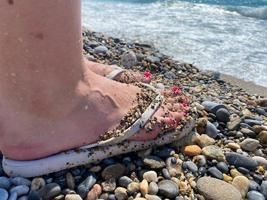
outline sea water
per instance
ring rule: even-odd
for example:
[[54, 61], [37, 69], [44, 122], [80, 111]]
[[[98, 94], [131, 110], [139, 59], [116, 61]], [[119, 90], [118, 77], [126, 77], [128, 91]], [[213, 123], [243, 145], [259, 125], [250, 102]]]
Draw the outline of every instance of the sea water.
[[155, 45], [159, 50], [175, 59], [181, 60], [192, 63], [202, 69], [216, 71], [231, 75], [248, 81], [252, 81], [260, 85], [267, 86], [267, 0], [176, 0], [83, 0], [83, 24], [92, 30], [106, 33], [111, 36], [122, 38], [132, 41], [146, 42]]

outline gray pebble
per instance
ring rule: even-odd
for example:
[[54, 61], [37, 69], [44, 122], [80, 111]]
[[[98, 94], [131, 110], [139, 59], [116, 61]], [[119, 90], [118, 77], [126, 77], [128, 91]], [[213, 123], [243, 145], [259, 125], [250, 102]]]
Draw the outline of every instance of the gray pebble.
[[155, 182], [151, 182], [149, 185], [148, 189], [148, 193], [152, 195], [156, 195], [157, 194], [159, 189], [158, 186]]
[[226, 158], [227, 162], [231, 165], [233, 165], [238, 168], [238, 167], [242, 167], [246, 168], [250, 170], [255, 170], [257, 166], [257, 162], [254, 160], [250, 158], [237, 153], [231, 152], [226, 154]]
[[224, 108], [221, 108], [217, 110], [216, 113], [216, 118], [220, 121], [226, 123], [229, 121], [230, 121], [230, 114], [228, 110]]
[[28, 196], [23, 196], [19, 198], [17, 199], [19, 200], [28, 200]]
[[122, 55], [121, 60], [121, 64], [126, 68], [130, 68], [134, 66], [137, 62], [137, 58], [134, 52], [132, 51], [128, 51], [130, 52], [126, 52]]
[[216, 167], [212, 167], [208, 169], [207, 172], [208, 174], [215, 178], [223, 180], [223, 175], [221, 171], [219, 171]]
[[44, 187], [39, 190], [39, 194], [42, 199], [43, 197], [43, 200], [49, 200], [55, 197], [61, 193], [61, 188], [58, 184], [54, 183], [51, 183], [44, 186]]
[[190, 170], [190, 171], [194, 173], [198, 171], [198, 167], [197, 166], [194, 162], [190, 161], [186, 161], [185, 163], [185, 167]]
[[16, 178], [11, 178], [11, 182], [15, 185], [18, 186], [19, 185], [23, 185], [30, 186], [31, 185], [31, 181], [27, 179], [20, 177], [14, 177]]
[[18, 185], [20, 186], [13, 187], [10, 191], [10, 193], [17, 193], [18, 196], [24, 195], [28, 193], [29, 191], [29, 187], [25, 185]]
[[28, 197], [28, 200], [41, 200], [41, 198], [38, 192], [33, 190], [34, 191], [31, 191]]
[[260, 193], [256, 191], [251, 191], [247, 193], [247, 199], [250, 200], [265, 200], [264, 196]]
[[221, 172], [225, 173], [228, 173], [229, 169], [227, 164], [223, 162], [219, 162], [216, 166], [218, 170], [219, 169]]
[[159, 194], [163, 195], [163, 196], [171, 199], [176, 197], [177, 195], [178, 197], [179, 191], [178, 187], [176, 183], [170, 180], [163, 180], [158, 183], [159, 190]]
[[262, 181], [262, 182], [261, 186], [260, 191], [264, 196], [267, 200], [267, 181]]
[[11, 193], [8, 199], [9, 200], [17, 200], [18, 194], [16, 192], [12, 192], [14, 193]]
[[88, 176], [83, 182], [78, 185], [77, 189], [77, 193], [83, 198], [85, 198], [87, 194], [92, 187], [96, 182], [96, 177], [92, 174]]
[[162, 170], [163, 177], [166, 179], [171, 179], [171, 177], [169, 173], [168, 169], [164, 168]]
[[108, 53], [108, 48], [106, 46], [100, 45], [102, 46], [95, 47], [93, 52], [96, 54], [104, 54], [104, 55]]
[[260, 190], [260, 185], [256, 182], [254, 180], [250, 180], [249, 189], [249, 190], [253, 190], [258, 191]]
[[215, 125], [208, 121], [206, 127], [206, 133], [209, 137], [214, 138], [216, 138], [218, 134], [218, 131]]
[[9, 195], [8, 196], [8, 192], [4, 189], [0, 188], [0, 200], [7, 200]]
[[34, 178], [31, 183], [31, 190], [38, 190], [45, 186], [45, 184], [46, 184], [44, 179], [42, 178]]
[[130, 178], [126, 176], [123, 176], [119, 178], [118, 182], [119, 186], [126, 188], [127, 188], [128, 185], [132, 182], [133, 182], [131, 178], [130, 180]]
[[11, 182], [9, 178], [3, 176], [1, 177], [0, 178], [0, 188], [2, 188], [8, 190], [9, 190], [10, 186], [11, 186]]
[[149, 56], [145, 59], [148, 61], [152, 63], [160, 62], [160, 58], [159, 58], [155, 56]]

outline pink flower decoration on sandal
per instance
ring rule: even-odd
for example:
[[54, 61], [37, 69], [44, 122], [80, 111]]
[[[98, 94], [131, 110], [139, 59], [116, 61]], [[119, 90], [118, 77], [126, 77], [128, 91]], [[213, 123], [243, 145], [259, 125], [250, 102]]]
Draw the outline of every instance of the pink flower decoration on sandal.
[[181, 88], [177, 86], [172, 86], [171, 90], [175, 95], [179, 95], [181, 92]]
[[147, 79], [151, 79], [152, 75], [150, 71], [145, 71], [144, 73], [144, 77]]

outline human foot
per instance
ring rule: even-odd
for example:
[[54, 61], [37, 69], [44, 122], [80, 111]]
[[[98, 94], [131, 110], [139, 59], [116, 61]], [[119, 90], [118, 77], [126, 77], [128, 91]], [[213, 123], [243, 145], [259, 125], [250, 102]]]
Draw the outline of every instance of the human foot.
[[[122, 70], [124, 71], [117, 73], [119, 74], [115, 74], [115, 77], [112, 79], [123, 83], [132, 83], [137, 82], [150, 83], [151, 79], [151, 75], [149, 73], [145, 73], [143, 74], [139, 72], [136, 72], [132, 70]], [[90, 61], [85, 61], [89, 63], [87, 65], [89, 69], [95, 73], [105, 77], [107, 76], [115, 70], [116, 66], [111, 66], [103, 64]]]
[[[0, 142], [0, 146], [3, 153], [7, 158], [18, 160], [30, 160], [45, 157], [62, 151], [76, 148], [99, 141], [100, 137], [107, 132], [116, 129], [120, 123], [122, 118], [133, 108], [138, 107], [137, 94], [143, 98], [143, 101], [150, 101], [151, 97], [146, 94], [138, 87], [112, 81], [91, 72], [86, 65], [85, 70], [84, 79], [80, 81], [77, 87], [77, 96], [73, 98], [79, 100], [74, 109], [66, 108], [65, 114], [55, 118], [34, 115], [37, 113], [27, 113], [13, 110], [7, 107], [0, 107], [1, 111], [0, 113], [2, 138]], [[166, 100], [153, 116], [153, 122], [143, 129], [135, 136], [130, 140], [151, 140], [157, 137], [163, 127], [170, 129], [175, 129], [187, 109], [180, 104], [181, 100], [180, 96], [175, 96], [172, 91], [164, 92]], [[53, 112], [47, 107], [47, 112]]]

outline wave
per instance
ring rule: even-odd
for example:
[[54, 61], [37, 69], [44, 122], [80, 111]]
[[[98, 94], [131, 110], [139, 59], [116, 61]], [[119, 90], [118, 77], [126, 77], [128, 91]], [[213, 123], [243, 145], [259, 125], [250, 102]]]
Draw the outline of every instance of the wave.
[[229, 11], [236, 12], [241, 15], [247, 17], [255, 18], [265, 20], [267, 20], [267, 6], [263, 6], [265, 7], [228, 7], [227, 10]]

